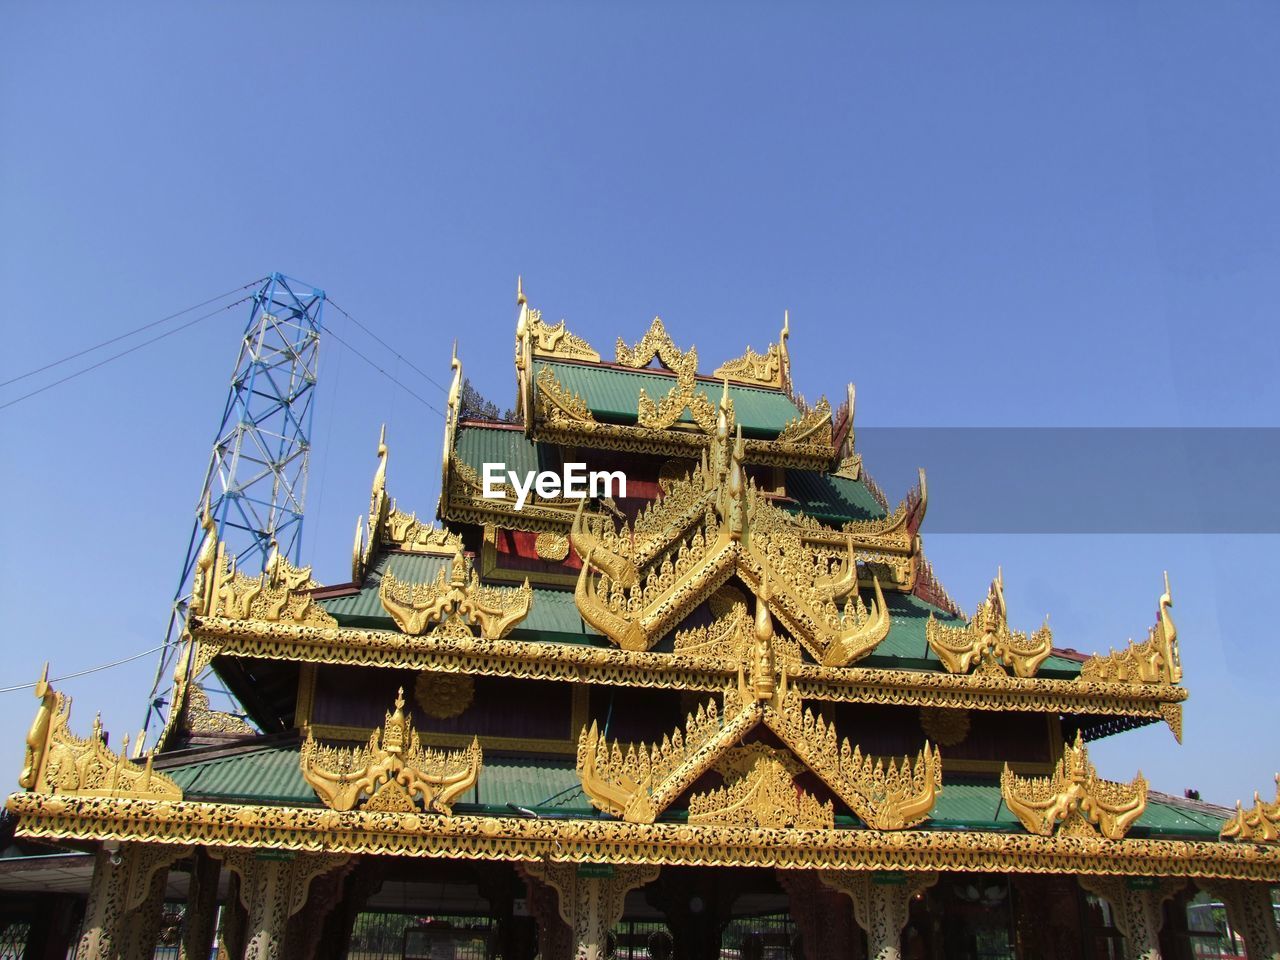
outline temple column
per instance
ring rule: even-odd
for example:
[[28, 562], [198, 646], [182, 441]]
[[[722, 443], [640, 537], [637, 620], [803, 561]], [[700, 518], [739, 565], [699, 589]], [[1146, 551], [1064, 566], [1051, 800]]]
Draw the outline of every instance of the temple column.
[[852, 899], [856, 923], [867, 933], [869, 957], [873, 960], [901, 960], [901, 934], [909, 918], [910, 902], [916, 894], [934, 885], [939, 877], [935, 872], [889, 873], [843, 871], [820, 871], [822, 882]]
[[1187, 881], [1180, 879], [1134, 878], [1103, 876], [1079, 876], [1079, 883], [1086, 890], [1108, 901], [1112, 908], [1116, 926], [1126, 939], [1128, 960], [1160, 960], [1159, 932], [1163, 924], [1163, 904], [1183, 887]]
[[32, 919], [28, 938], [23, 953], [24, 960], [66, 960], [71, 944], [70, 938], [78, 926], [76, 914], [79, 899], [73, 895], [50, 895], [42, 901], [41, 908]]
[[352, 859], [345, 864], [325, 873], [314, 880], [304, 906], [288, 923], [285, 956], [290, 960], [312, 960], [316, 956], [319, 943], [328, 916], [342, 899], [347, 875], [356, 867], [356, 861]]
[[573, 933], [575, 960], [605, 960], [608, 935], [613, 926], [622, 918], [627, 893], [654, 880], [660, 874], [657, 866], [600, 866], [565, 863], [536, 863], [525, 866], [526, 874], [553, 887], [558, 895], [558, 913]]
[[197, 848], [193, 855], [193, 862], [189, 877], [188, 902], [178, 960], [208, 960], [214, 940], [218, 890], [221, 863], [209, 855], [204, 848]]
[[228, 891], [222, 914], [218, 938], [219, 946], [217, 960], [238, 960], [243, 957], [244, 949], [245, 932], [247, 925], [247, 914], [240, 896], [241, 880], [234, 872], [228, 875]]
[[1261, 882], [1240, 880], [1196, 880], [1196, 884], [1211, 896], [1222, 901], [1226, 910], [1228, 923], [1244, 939], [1247, 960], [1280, 960], [1280, 932], [1277, 928], [1269, 884]]
[[355, 919], [364, 908], [369, 897], [379, 890], [384, 880], [385, 862], [372, 858], [359, 859], [354, 869], [343, 878], [342, 891], [337, 907], [330, 911], [323, 925], [323, 930], [315, 950], [316, 960], [345, 960], [348, 953]]
[[1019, 942], [1027, 955], [1046, 960], [1078, 960], [1084, 955], [1080, 923], [1080, 889], [1071, 875], [1012, 874], [1010, 879], [1015, 890], [1015, 920]]
[[824, 885], [814, 871], [777, 869], [776, 874], [780, 884], [788, 896], [790, 914], [801, 934], [805, 960], [853, 960], [862, 956], [862, 941], [842, 894]]
[[251, 850], [232, 850], [215, 854], [240, 878], [240, 898], [249, 913], [248, 938], [243, 954], [244, 960], [281, 960], [283, 943], [289, 918], [306, 904], [312, 881], [319, 876], [346, 865], [349, 859], [346, 855], [320, 854], [279, 855], [272, 852], [272, 859], [260, 859]]
[[123, 960], [150, 960], [156, 946], [168, 879], [167, 865], [153, 874], [145, 897], [142, 902], [128, 914], [123, 925], [123, 934], [120, 941], [120, 955]]
[[[82, 935], [76, 951], [76, 960], [113, 960], [136, 955], [149, 929], [153, 948], [163, 897], [163, 886], [168, 867], [191, 850], [185, 846], [132, 843], [123, 843], [113, 849], [101, 848], [95, 853], [94, 870]], [[155, 883], [159, 883], [159, 894], [155, 893]]]

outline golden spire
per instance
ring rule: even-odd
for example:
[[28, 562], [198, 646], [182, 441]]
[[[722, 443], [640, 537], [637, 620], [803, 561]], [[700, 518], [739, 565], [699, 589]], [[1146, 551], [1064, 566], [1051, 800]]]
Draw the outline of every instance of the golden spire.
[[518, 275], [517, 280], [517, 305], [522, 306], [527, 305], [527, 299], [523, 291], [522, 284], [522, 276]]
[[779, 348], [780, 372], [781, 383], [784, 388], [790, 388], [790, 363], [787, 343], [789, 336], [789, 310], [784, 309], [784, 323], [780, 333]]
[[457, 341], [455, 337], [453, 344], [451, 361], [452, 379], [448, 393], [448, 405], [451, 412], [457, 409], [461, 393], [461, 382], [462, 366], [457, 354]]

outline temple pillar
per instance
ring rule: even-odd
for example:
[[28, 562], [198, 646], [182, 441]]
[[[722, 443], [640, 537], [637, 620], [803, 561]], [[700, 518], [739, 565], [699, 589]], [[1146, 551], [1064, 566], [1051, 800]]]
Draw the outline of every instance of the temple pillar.
[[84, 922], [84, 930], [76, 950], [76, 960], [115, 960], [138, 955], [149, 929], [153, 948], [163, 897], [163, 887], [169, 865], [189, 853], [190, 847], [129, 842], [119, 845], [113, 849], [101, 848], [94, 854], [94, 870]]
[[71, 936], [78, 926], [76, 914], [79, 900], [75, 895], [49, 895], [42, 899], [40, 908], [32, 918], [28, 937], [23, 954], [24, 960], [66, 960], [71, 944]]
[[601, 866], [566, 863], [536, 863], [525, 866], [526, 874], [551, 886], [558, 895], [558, 913], [572, 932], [575, 960], [605, 960], [607, 953], [607, 939], [611, 929], [622, 917], [627, 893], [654, 880], [660, 874], [657, 866]]
[[243, 956], [245, 933], [247, 925], [247, 913], [242, 904], [240, 893], [241, 881], [237, 874], [231, 873], [228, 877], [228, 891], [222, 914], [218, 939], [219, 945], [217, 960], [238, 960]]
[[289, 960], [314, 960], [328, 916], [342, 899], [346, 878], [357, 865], [353, 858], [347, 863], [320, 876], [314, 880], [304, 906], [288, 922], [285, 956]]
[[938, 882], [937, 872], [886, 873], [841, 870], [837, 871], [821, 871], [819, 875], [824, 884], [847, 895], [852, 900], [854, 917], [858, 925], [867, 933], [868, 955], [872, 960], [901, 960], [901, 934], [908, 920], [911, 898]]
[[1269, 884], [1262, 882], [1239, 880], [1196, 880], [1197, 885], [1215, 899], [1221, 900], [1226, 910], [1228, 923], [1244, 939], [1247, 960], [1280, 960], [1280, 932], [1277, 928]]
[[842, 894], [824, 885], [814, 871], [790, 870], [777, 869], [776, 874], [780, 884], [788, 896], [790, 914], [801, 934], [805, 960], [859, 960], [863, 957], [862, 939]]
[[1015, 921], [1019, 944], [1026, 955], [1048, 960], [1081, 960], [1084, 951], [1080, 926], [1080, 892], [1074, 878], [1066, 875], [1013, 874], [1010, 878], [1016, 892]]
[[168, 879], [168, 868], [156, 869], [151, 879], [148, 890], [143, 901], [128, 914], [123, 925], [123, 935], [120, 941], [120, 955], [123, 960], [150, 960], [156, 946]]
[[536, 923], [537, 935], [537, 955], [543, 960], [570, 960], [573, 952], [573, 930], [561, 917], [558, 904], [558, 894], [553, 888], [531, 875], [523, 866], [517, 868], [526, 883], [528, 908]]
[[346, 855], [324, 854], [281, 855], [272, 851], [270, 860], [248, 850], [231, 850], [215, 854], [240, 878], [240, 900], [248, 911], [247, 941], [243, 953], [244, 960], [281, 960], [289, 917], [298, 912], [306, 904], [312, 883], [317, 877], [346, 865], [349, 859]]
[[1163, 904], [1183, 887], [1187, 881], [1180, 879], [1134, 878], [1086, 875], [1078, 878], [1080, 885], [1086, 890], [1108, 901], [1111, 906], [1116, 926], [1126, 938], [1128, 960], [1160, 960], [1159, 932], [1163, 924]]
[[189, 881], [187, 909], [179, 952], [179, 960], [208, 960], [214, 940], [219, 878], [222, 864], [209, 855], [205, 848], [197, 848], [193, 855]]
[[364, 908], [368, 898], [380, 888], [384, 880], [385, 863], [375, 858], [362, 857], [357, 862], [353, 870], [343, 878], [342, 891], [337, 907], [330, 911], [323, 924], [323, 930], [315, 949], [315, 957], [319, 960], [345, 960], [348, 952], [355, 919]]

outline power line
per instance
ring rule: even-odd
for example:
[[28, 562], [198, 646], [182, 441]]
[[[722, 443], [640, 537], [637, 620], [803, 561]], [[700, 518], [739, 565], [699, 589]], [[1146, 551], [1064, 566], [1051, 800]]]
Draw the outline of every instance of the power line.
[[[74, 673], [68, 674], [53, 678], [48, 682], [59, 682], [70, 679], [77, 678], [140, 659], [161, 650], [162, 646], [157, 646], [135, 655]], [[4, 693], [33, 688], [38, 681], [1, 688], [0, 693]]]
[[184, 309], [63, 357], [4, 381], [0, 383], [0, 388], [2, 388], [50, 369], [127, 338], [208, 305], [240, 291], [261, 284], [265, 278], [260, 278]]
[[193, 319], [183, 324], [88, 366], [0, 405], [0, 411], [81, 376], [138, 350], [190, 327], [200, 322], [253, 299], [250, 295]]
[[447, 395], [447, 388], [401, 354], [393, 347], [330, 298], [328, 303], [372, 338], [412, 369]]
[[336, 341], [372, 367], [411, 396], [440, 416], [446, 416], [440, 409], [409, 388], [399, 380], [333, 331], [332, 327], [324, 327], [324, 333], [333, 337]]

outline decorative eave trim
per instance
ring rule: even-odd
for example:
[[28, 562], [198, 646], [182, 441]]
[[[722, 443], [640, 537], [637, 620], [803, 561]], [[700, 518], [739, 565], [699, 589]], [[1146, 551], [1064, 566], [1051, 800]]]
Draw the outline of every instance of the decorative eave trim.
[[[396, 631], [202, 618], [191, 625], [202, 645], [216, 648], [217, 654], [301, 662], [415, 669], [625, 686], [717, 692], [736, 675], [737, 665], [728, 659], [523, 640], [409, 636]], [[1186, 689], [1177, 687], [977, 674], [956, 674], [876, 667], [827, 667], [802, 663], [789, 670], [789, 683], [806, 700], [903, 705], [926, 705], [997, 711], [1014, 710], [1135, 717], [1169, 722], [1178, 734]]]
[[233, 848], [487, 860], [717, 866], [755, 866], [794, 869], [937, 870], [1241, 879], [1280, 882], [1280, 848], [1213, 841], [1084, 838], [984, 832], [767, 829], [666, 823], [640, 824], [601, 820], [562, 820], [398, 812], [338, 811], [320, 808], [67, 797], [21, 792], [8, 797], [7, 808], [19, 818], [18, 837], [90, 841], [137, 841], [164, 844], [198, 843]]

